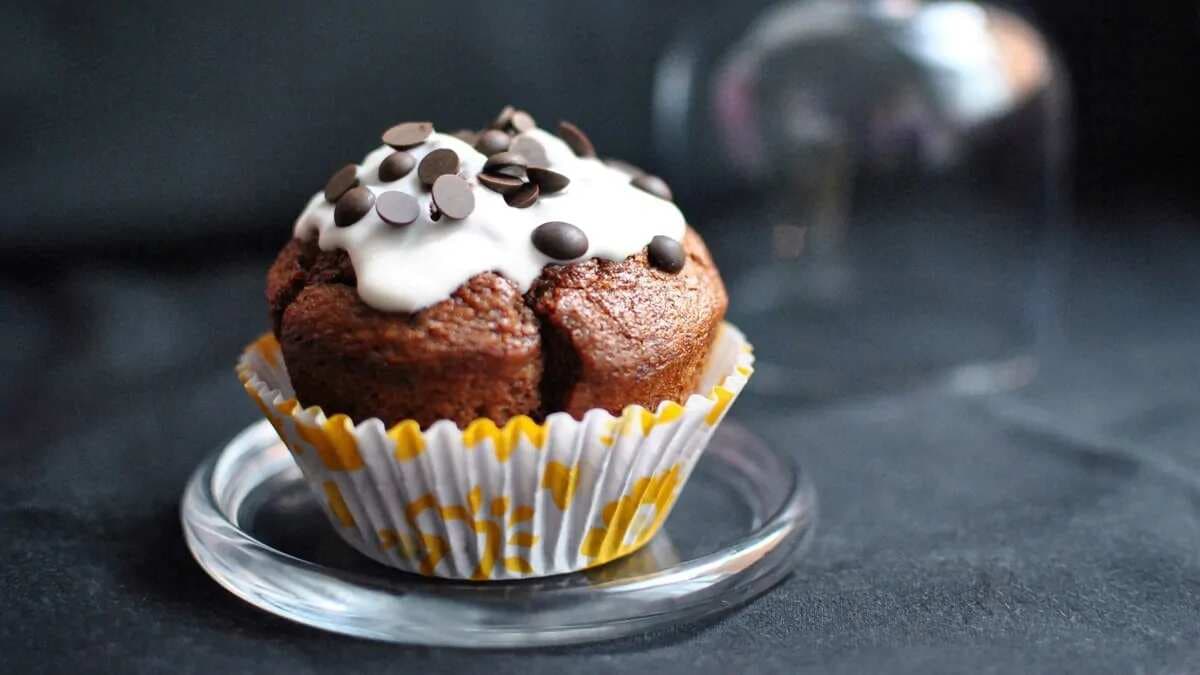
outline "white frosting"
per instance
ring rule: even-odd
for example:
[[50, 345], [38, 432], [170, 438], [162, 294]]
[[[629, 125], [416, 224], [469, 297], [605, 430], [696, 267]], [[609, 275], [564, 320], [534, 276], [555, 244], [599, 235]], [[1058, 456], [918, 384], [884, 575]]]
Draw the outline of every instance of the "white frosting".
[[520, 209], [508, 206], [501, 195], [479, 184], [476, 178], [487, 157], [455, 137], [435, 133], [423, 144], [407, 151], [418, 161], [436, 148], [451, 148], [460, 157], [460, 175], [472, 185], [476, 209], [464, 220], [430, 219], [431, 193], [421, 185], [415, 169], [397, 182], [381, 182], [377, 167], [393, 150], [385, 145], [368, 154], [358, 168], [358, 181], [376, 195], [397, 189], [416, 197], [422, 207], [419, 218], [409, 226], [397, 227], [385, 223], [373, 209], [354, 225], [340, 229], [333, 224], [334, 206], [316, 193], [298, 219], [293, 233], [304, 240], [316, 233], [321, 250], [347, 250], [356, 273], [359, 295], [365, 303], [380, 310], [412, 312], [448, 298], [456, 289], [476, 274], [492, 270], [512, 280], [525, 292], [547, 264], [557, 262], [537, 250], [531, 242], [531, 232], [545, 221], [564, 221], [581, 228], [590, 242], [584, 258], [598, 257], [619, 261], [643, 249], [656, 234], [682, 241], [687, 226], [676, 205], [632, 186], [628, 175], [593, 158], [580, 158], [560, 139], [539, 128], [525, 133], [545, 147], [549, 168], [570, 178], [570, 185], [559, 193], [543, 196], [531, 207]]

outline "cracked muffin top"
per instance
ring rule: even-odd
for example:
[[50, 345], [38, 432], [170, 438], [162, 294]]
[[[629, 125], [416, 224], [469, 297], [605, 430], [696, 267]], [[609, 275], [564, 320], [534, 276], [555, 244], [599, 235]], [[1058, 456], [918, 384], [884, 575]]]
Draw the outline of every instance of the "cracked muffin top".
[[400, 123], [383, 132], [384, 146], [336, 172], [298, 218], [291, 241], [282, 249], [268, 275], [267, 296], [274, 330], [299, 401], [360, 420], [377, 417], [389, 425], [412, 418], [425, 427], [442, 418], [464, 425], [482, 416], [500, 424], [519, 414], [539, 418], [561, 410], [577, 417], [597, 406], [616, 413], [631, 403], [653, 408], [662, 400], [683, 400], [694, 391], [727, 306], [724, 287], [701, 238], [687, 226], [664, 182], [625, 163], [599, 160], [588, 137], [571, 123], [559, 123], [557, 137], [539, 128], [529, 114], [507, 106], [486, 130], [440, 134], [427, 122]]

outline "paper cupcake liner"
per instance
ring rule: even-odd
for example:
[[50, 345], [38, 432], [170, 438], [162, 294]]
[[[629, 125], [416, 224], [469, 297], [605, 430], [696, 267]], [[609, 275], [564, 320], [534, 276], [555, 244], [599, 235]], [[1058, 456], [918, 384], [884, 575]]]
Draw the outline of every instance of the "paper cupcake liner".
[[303, 408], [295, 397], [276, 338], [268, 334], [246, 348], [236, 368], [243, 385], [279, 433], [338, 533], [355, 549], [384, 564], [423, 575], [476, 580], [529, 578], [577, 571], [616, 559], [640, 549], [661, 527], [714, 430], [753, 372], [753, 352], [742, 334], [730, 324], [723, 324], [698, 389], [684, 404], [664, 400], [654, 412], [633, 404], [617, 416], [595, 408], [578, 420], [565, 413], [550, 414], [543, 424], [521, 415], [498, 427], [491, 419], [477, 419], [462, 430], [451, 420], [440, 420], [424, 431], [411, 419], [386, 428], [378, 417], [355, 424], [344, 414], [327, 415], [318, 407]]

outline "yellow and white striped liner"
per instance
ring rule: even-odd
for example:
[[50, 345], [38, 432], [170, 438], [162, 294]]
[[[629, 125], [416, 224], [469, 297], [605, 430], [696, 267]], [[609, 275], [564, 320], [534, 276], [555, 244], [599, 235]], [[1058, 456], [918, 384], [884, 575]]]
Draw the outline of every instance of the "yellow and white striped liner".
[[236, 371], [246, 390], [277, 430], [339, 534], [354, 548], [379, 562], [410, 572], [440, 577], [478, 580], [527, 578], [570, 572], [595, 566], [637, 551], [659, 530], [714, 430], [753, 372], [753, 352], [742, 334], [730, 324], [723, 324], [699, 388], [684, 404], [664, 400], [654, 412], [636, 405], [627, 407], [619, 417], [595, 408], [578, 420], [565, 413], [553, 413], [542, 424], [522, 415], [499, 427], [490, 419], [477, 419], [462, 430], [450, 420], [441, 420], [424, 431], [411, 419], [388, 428], [376, 417], [354, 426], [345, 414], [326, 415], [319, 407], [303, 408], [295, 398], [276, 338], [268, 334], [245, 348]]

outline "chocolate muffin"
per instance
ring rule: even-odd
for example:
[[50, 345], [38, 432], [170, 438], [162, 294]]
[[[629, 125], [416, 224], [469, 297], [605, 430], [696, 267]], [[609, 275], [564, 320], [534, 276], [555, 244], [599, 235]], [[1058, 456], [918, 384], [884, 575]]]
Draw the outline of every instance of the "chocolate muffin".
[[500, 425], [517, 414], [539, 419], [559, 410], [578, 418], [594, 407], [614, 413], [633, 403], [652, 409], [664, 400], [682, 401], [695, 391], [728, 304], [722, 281], [700, 236], [686, 225], [661, 179], [600, 162], [585, 135], [571, 124], [560, 125], [560, 139], [536, 127], [528, 113], [506, 109], [487, 131], [437, 134], [429, 123], [401, 123], [383, 134], [385, 146], [335, 174], [310, 204], [268, 273], [267, 296], [272, 322], [298, 401], [360, 420], [378, 416], [387, 425], [413, 418], [424, 428], [444, 418], [463, 426], [480, 417]]

